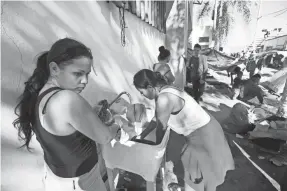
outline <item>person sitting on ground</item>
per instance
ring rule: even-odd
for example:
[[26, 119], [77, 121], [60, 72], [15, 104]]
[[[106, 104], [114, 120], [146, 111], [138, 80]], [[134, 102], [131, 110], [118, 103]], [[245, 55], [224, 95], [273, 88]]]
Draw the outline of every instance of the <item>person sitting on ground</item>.
[[153, 71], [155, 72], [159, 72], [163, 77], [164, 75], [165, 79], [168, 83], [169, 84], [173, 84], [175, 80], [175, 78], [173, 74], [169, 65], [167, 64], [169, 63], [171, 54], [170, 51], [163, 46], [160, 46], [159, 49], [160, 54], [158, 56], [158, 60], [159, 62], [153, 65]]
[[260, 104], [263, 104], [263, 97], [265, 96], [263, 90], [259, 87], [259, 83], [261, 78], [261, 75], [259, 74], [255, 74], [255, 75], [250, 78], [250, 79], [243, 83], [243, 85], [241, 88], [239, 99], [243, 101], [247, 101], [256, 97], [259, 101]]
[[205, 87], [205, 82], [208, 70], [207, 57], [203, 55], [200, 54], [201, 48], [202, 47], [198, 44], [195, 44], [194, 47], [193, 55], [190, 59], [186, 69], [187, 73], [186, 74], [187, 82], [191, 82], [193, 86], [192, 89], [192, 95], [197, 102], [199, 102], [201, 99], [201, 95], [202, 97]]
[[272, 59], [273, 57], [273, 63], [272, 64], [274, 68], [277, 68], [279, 65], [280, 58], [277, 52], [275, 54], [274, 52]]
[[233, 65], [228, 68], [227, 69], [227, 73], [228, 77], [231, 77], [231, 86], [233, 83], [233, 75], [238, 75], [238, 74], [241, 70], [241, 68], [240, 67], [236, 65]]
[[239, 71], [236, 78], [234, 80], [232, 88], [232, 99], [234, 100], [238, 97], [240, 93], [240, 89], [243, 83], [242, 79], [243, 73], [242, 71]]

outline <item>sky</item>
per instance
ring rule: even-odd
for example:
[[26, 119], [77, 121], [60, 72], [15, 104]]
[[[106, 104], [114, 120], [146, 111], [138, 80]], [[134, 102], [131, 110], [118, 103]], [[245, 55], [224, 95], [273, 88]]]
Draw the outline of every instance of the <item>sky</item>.
[[[246, 24], [242, 18], [239, 13], [234, 13], [235, 18], [236, 18], [232, 29], [229, 36], [228, 35], [227, 41], [225, 47], [229, 52], [234, 52], [241, 51], [247, 45], [251, 44], [256, 33], [256, 37], [262, 37], [264, 34], [261, 29], [272, 29], [280, 27], [284, 31], [287, 33], [287, 10], [279, 11], [285, 8], [287, 9], [287, 0], [278, 1], [274, 0], [262, 0], [261, 3], [261, 8], [259, 13], [259, 17], [262, 16], [258, 21], [256, 26], [256, 19], [258, 14], [259, 6], [256, 7], [253, 7], [251, 12], [252, 12], [251, 20], [249, 24]], [[260, 4], [260, 1], [256, 1], [258, 5]], [[269, 14], [273, 12], [275, 14]]]

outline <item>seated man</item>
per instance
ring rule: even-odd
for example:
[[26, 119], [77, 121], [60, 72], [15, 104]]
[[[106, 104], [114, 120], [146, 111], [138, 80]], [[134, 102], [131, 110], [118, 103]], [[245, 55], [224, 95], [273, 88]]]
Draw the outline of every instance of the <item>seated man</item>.
[[259, 83], [261, 78], [261, 75], [259, 74], [255, 74], [248, 80], [244, 83], [241, 89], [240, 96], [239, 94], [239, 99], [243, 101], [247, 101], [256, 97], [257, 97], [258, 101], [259, 99], [260, 104], [263, 104], [263, 100], [264, 94], [263, 90], [259, 87]]

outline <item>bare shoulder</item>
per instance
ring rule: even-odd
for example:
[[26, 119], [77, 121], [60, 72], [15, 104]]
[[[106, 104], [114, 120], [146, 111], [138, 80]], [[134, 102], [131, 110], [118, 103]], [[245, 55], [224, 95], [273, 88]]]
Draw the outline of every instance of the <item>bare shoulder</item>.
[[170, 66], [167, 64], [159, 64], [158, 68], [157, 66], [157, 71], [160, 72], [164, 72], [170, 70]]
[[166, 93], [161, 93], [158, 98], [157, 103], [160, 105], [164, 105], [168, 106], [166, 105], [173, 107], [173, 105], [179, 101], [177, 100], [179, 100], [181, 99], [177, 96], [171, 93], [165, 92]]
[[63, 90], [59, 92], [52, 97], [48, 106], [47, 109], [49, 109], [49, 107], [55, 112], [60, 112], [67, 111], [67, 109], [75, 108], [79, 108], [85, 106], [89, 106], [88, 102], [80, 95], [79, 94], [69, 90]]
[[162, 93], [158, 96], [157, 100], [157, 104], [162, 105], [167, 105], [169, 103], [170, 99], [170, 93]]
[[70, 90], [63, 90], [61, 91], [55, 95], [54, 100], [54, 101], [58, 101], [60, 103], [65, 103], [65, 104], [69, 103], [73, 103], [81, 101], [84, 101], [84, 98], [80, 95], [79, 94], [74, 92]]
[[170, 69], [170, 68], [169, 64], [164, 64], [164, 68], [168, 69], [169, 71]]

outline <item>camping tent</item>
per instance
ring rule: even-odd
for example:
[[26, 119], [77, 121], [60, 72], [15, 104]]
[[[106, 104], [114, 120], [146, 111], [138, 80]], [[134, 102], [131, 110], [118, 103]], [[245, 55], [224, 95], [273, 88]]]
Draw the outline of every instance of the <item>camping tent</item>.
[[280, 95], [282, 93], [283, 93], [284, 86], [287, 78], [287, 67], [286, 67], [281, 70], [275, 73], [272, 78], [271, 78], [267, 81], [263, 82], [261, 85], [267, 89], [271, 90], [275, 92]]

